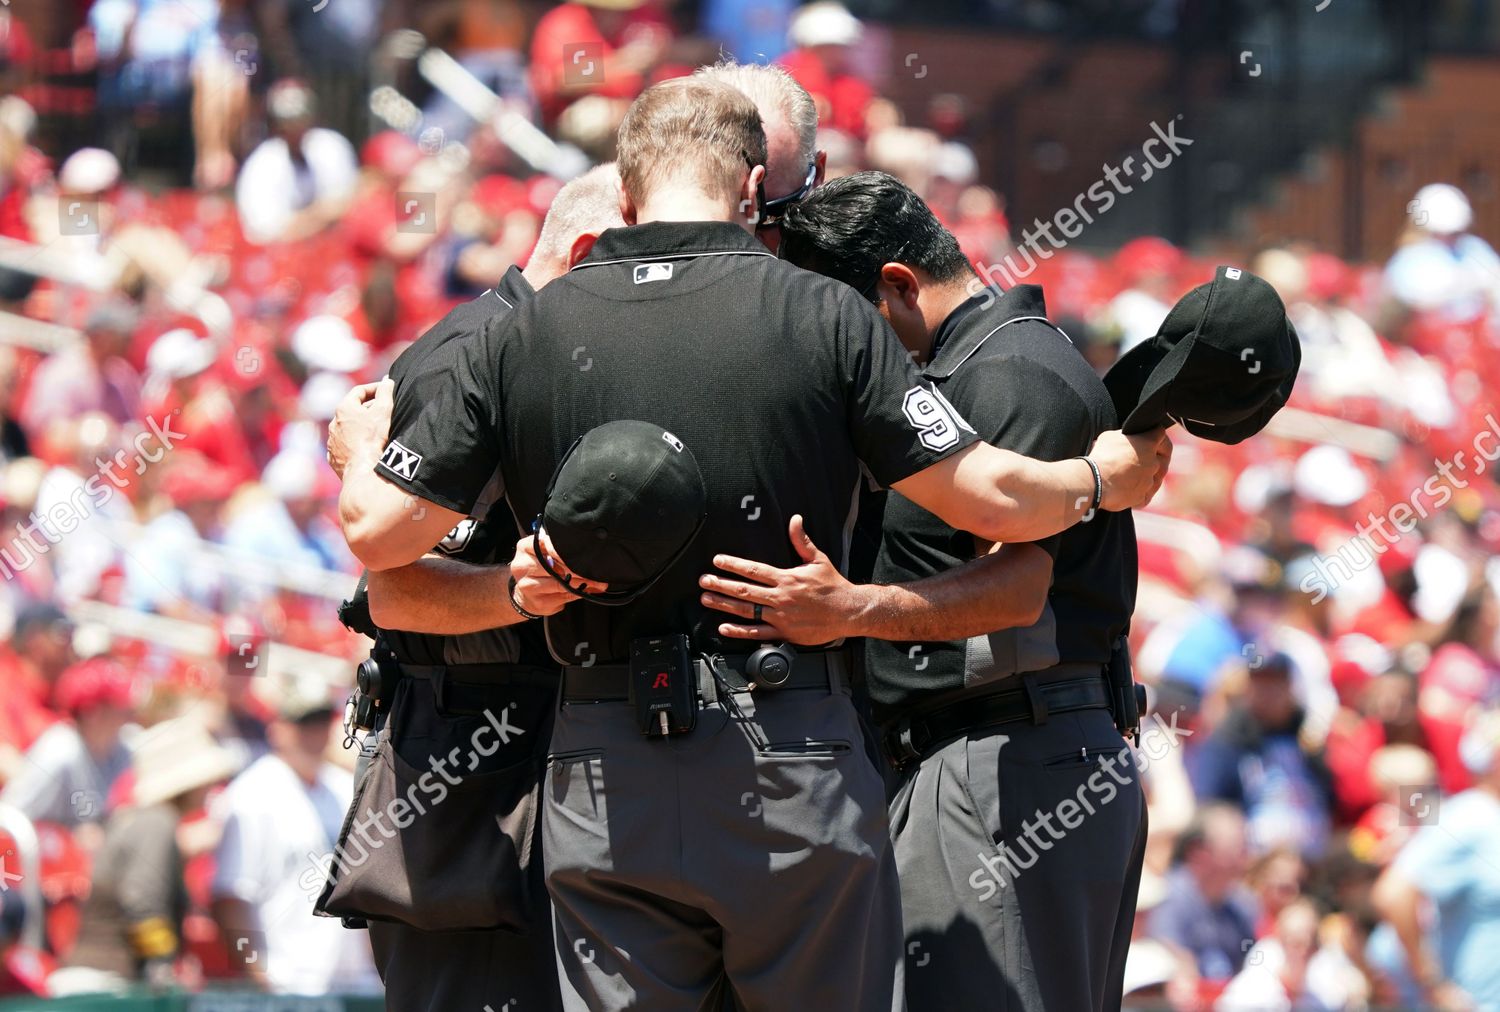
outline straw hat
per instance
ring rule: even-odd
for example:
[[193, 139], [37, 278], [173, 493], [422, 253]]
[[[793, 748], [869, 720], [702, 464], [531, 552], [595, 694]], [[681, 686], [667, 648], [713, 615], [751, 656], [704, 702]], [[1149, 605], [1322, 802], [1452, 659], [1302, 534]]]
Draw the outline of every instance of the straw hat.
[[1374, 752], [1369, 761], [1369, 776], [1379, 791], [1390, 792], [1403, 785], [1420, 785], [1436, 783], [1437, 769], [1435, 761], [1431, 754], [1420, 747], [1404, 744], [1381, 746]]
[[190, 717], [179, 717], [159, 724], [140, 735], [134, 747], [132, 758], [136, 779], [134, 798], [136, 804], [143, 807], [168, 801], [196, 788], [209, 786], [231, 778], [239, 769], [239, 759], [215, 741], [201, 722]]

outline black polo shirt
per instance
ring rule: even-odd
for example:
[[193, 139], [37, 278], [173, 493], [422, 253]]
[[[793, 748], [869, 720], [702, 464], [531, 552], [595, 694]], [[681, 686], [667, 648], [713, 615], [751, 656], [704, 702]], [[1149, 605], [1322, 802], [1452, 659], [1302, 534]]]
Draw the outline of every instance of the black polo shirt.
[[[388, 373], [395, 385], [390, 440], [402, 448], [394, 453], [388, 449], [378, 469], [389, 477], [392, 464], [403, 465], [410, 455], [439, 453], [450, 434], [451, 420], [436, 412], [432, 389], [449, 385], [458, 361], [458, 350], [467, 341], [477, 340], [487, 322], [533, 297], [534, 291], [518, 269], [512, 266], [494, 288], [452, 310], [394, 360]], [[414, 664], [549, 663], [539, 623], [532, 622], [463, 635], [437, 635], [385, 629], [385, 639], [399, 660]], [[492, 468], [489, 478], [469, 510], [470, 517], [460, 522], [435, 548], [435, 552], [478, 565], [510, 562], [519, 533], [513, 517], [503, 499], [503, 485], [497, 468]]]
[[[907, 710], [992, 687], [995, 680], [1068, 662], [1104, 664], [1133, 611], [1136, 591], [1136, 547], [1131, 514], [1100, 511], [1060, 535], [1036, 543], [1054, 558], [1053, 581], [1042, 617], [1031, 627], [1005, 630], [959, 642], [927, 643], [867, 642], [867, 678], [877, 721], [885, 724]], [[938, 328], [931, 362], [923, 372], [988, 442], [1040, 460], [1061, 460], [1086, 453], [1099, 433], [1117, 426], [1116, 414], [1102, 381], [1063, 333], [1045, 321], [1046, 309], [1040, 287], [1022, 284], [1005, 293], [989, 288], [960, 305]], [[887, 498], [874, 580], [887, 585], [927, 577], [969, 562], [977, 553], [974, 539], [893, 492]]]
[[714, 630], [725, 617], [700, 605], [697, 581], [719, 551], [784, 566], [797, 564], [788, 536], [788, 518], [801, 513], [815, 542], [842, 564], [865, 469], [883, 486], [901, 480], [976, 441], [971, 429], [920, 378], [908, 355], [880, 315], [851, 289], [776, 259], [751, 235], [731, 223], [663, 222], [605, 231], [586, 260], [515, 310], [490, 322], [481, 341], [467, 342], [456, 380], [433, 394], [434, 410], [459, 437], [388, 477], [422, 497], [466, 511], [484, 489], [484, 478], [500, 463], [509, 504], [523, 522], [536, 516], [557, 463], [578, 436], [609, 420], [638, 419], [658, 424], [681, 438], [695, 455], [708, 487], [708, 519], [690, 550], [641, 599], [621, 608], [575, 603], [547, 623], [553, 654], [568, 663], [622, 661], [636, 636], [687, 631], [698, 650], [747, 650], [742, 642], [722, 643]]

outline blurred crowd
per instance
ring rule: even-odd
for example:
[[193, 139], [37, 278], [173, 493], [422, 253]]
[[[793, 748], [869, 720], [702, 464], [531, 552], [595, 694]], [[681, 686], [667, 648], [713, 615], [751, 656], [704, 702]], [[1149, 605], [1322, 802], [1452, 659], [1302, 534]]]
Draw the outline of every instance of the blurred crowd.
[[[559, 181], [538, 166], [607, 159], [622, 110], [643, 86], [726, 55], [779, 60], [817, 100], [828, 177], [876, 167], [902, 177], [929, 201], [985, 276], [1014, 249], [1003, 196], [982, 184], [963, 97], [935, 95], [922, 122], [907, 122], [853, 57], [866, 26], [838, 3], [457, 0], [423, 5], [346, 0], [323, 5], [234, 0], [80, 1], [67, 58], [85, 70], [96, 100], [93, 145], [45, 151], [26, 66], [45, 57], [11, 7], [0, 13], [0, 348], [0, 838], [0, 992], [42, 993], [236, 980], [287, 993], [377, 991], [362, 936], [309, 912], [352, 788], [337, 719], [360, 644], [335, 618], [356, 569], [336, 526], [337, 482], [322, 457], [327, 422], [350, 385], [373, 379], [429, 324], [527, 258]], [[1180, 436], [1165, 490], [1139, 522], [1142, 588], [1131, 641], [1156, 712], [1143, 738], [1152, 835], [1127, 983], [1139, 1007], [1258, 1009], [1500, 1005], [1500, 723], [1500, 493], [1486, 472], [1500, 453], [1500, 264], [1458, 189], [1438, 183], [1415, 194], [1387, 263], [1357, 264], [1298, 245], [1261, 251], [1247, 266], [1276, 285], [1302, 340], [1304, 367], [1291, 403], [1266, 434], [1233, 448]], [[1043, 284], [1051, 315], [1099, 369], [1154, 333], [1175, 299], [1212, 276], [1214, 262], [1148, 236], [1109, 253], [1055, 249], [1015, 282]], [[413, 70], [410, 28], [451, 56], [439, 88]]]

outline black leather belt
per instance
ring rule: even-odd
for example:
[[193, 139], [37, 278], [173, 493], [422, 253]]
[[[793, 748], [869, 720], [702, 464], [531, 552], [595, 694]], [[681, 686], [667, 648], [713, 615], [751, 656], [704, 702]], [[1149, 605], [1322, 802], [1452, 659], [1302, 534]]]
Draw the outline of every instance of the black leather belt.
[[401, 676], [430, 681], [439, 710], [451, 713], [481, 714], [495, 704], [499, 690], [540, 684], [549, 674], [533, 665], [513, 664], [489, 664], [419, 665], [399, 663]]
[[[628, 665], [565, 666], [563, 670], [563, 702], [568, 703], [603, 702], [626, 702], [630, 700], [630, 682]], [[784, 691], [790, 689], [821, 689], [832, 692], [843, 691], [847, 684], [845, 659], [843, 650], [796, 654], [788, 680], [778, 687], [761, 691]], [[747, 691], [752, 685], [742, 671], [749, 654], [716, 655], [714, 670], [702, 659], [694, 661], [698, 682], [700, 702], [711, 702], [718, 698], [720, 680], [733, 691]]]
[[418, 665], [401, 662], [399, 666], [403, 674], [411, 677], [429, 679], [440, 677], [471, 684], [501, 683], [514, 677], [518, 669], [529, 670], [532, 666], [504, 663], [480, 663], [445, 665]]
[[883, 737], [885, 749], [899, 768], [924, 757], [942, 745], [977, 731], [1018, 722], [1045, 723], [1049, 715], [1109, 707], [1109, 694], [1102, 673], [1058, 679], [1043, 683], [1033, 674], [1019, 676], [1020, 685], [973, 698], [965, 698], [898, 721]]

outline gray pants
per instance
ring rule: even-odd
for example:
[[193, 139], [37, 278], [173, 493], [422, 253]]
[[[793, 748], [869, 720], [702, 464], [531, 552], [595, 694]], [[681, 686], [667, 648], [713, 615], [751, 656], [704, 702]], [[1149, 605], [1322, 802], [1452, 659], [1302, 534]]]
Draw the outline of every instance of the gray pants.
[[922, 761], [896, 794], [890, 813], [901, 884], [906, 940], [906, 996], [911, 1012], [1026, 1010], [1057, 1012], [1118, 1009], [1146, 837], [1145, 804], [1136, 765], [1106, 710], [1098, 709], [1055, 715], [1045, 724], [1018, 723], [950, 743]]
[[735, 694], [743, 722], [717, 701], [700, 709], [696, 730], [682, 737], [645, 739], [629, 703], [564, 703], [555, 723], [543, 797], [543, 846], [565, 1008], [670, 1012], [718, 1008], [725, 989], [747, 1010], [836, 1009], [846, 1012], [887, 1012], [901, 1006], [901, 928], [899, 896], [881, 778], [865, 754], [855, 710], [847, 694], [810, 689]]

